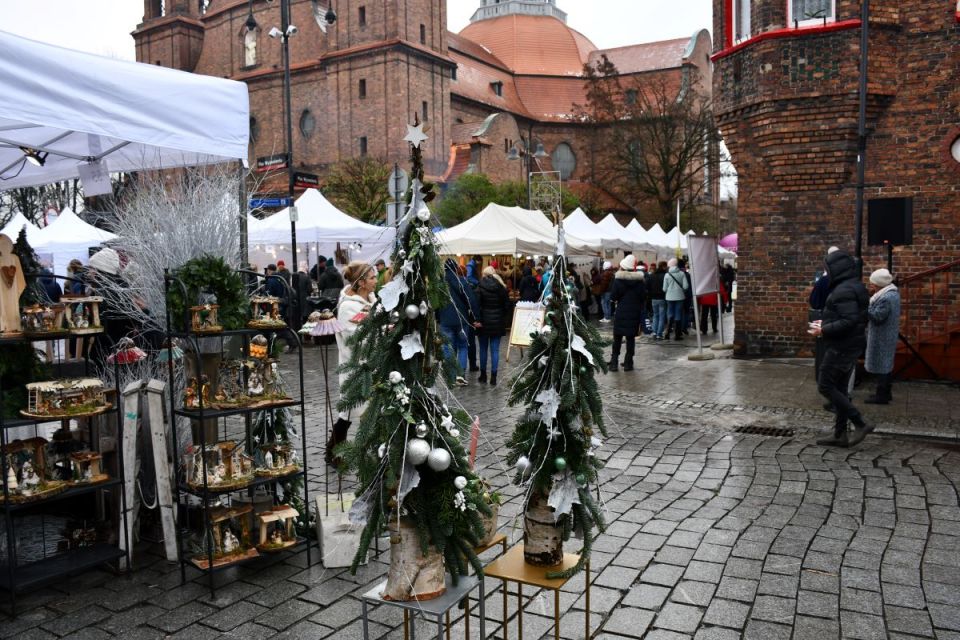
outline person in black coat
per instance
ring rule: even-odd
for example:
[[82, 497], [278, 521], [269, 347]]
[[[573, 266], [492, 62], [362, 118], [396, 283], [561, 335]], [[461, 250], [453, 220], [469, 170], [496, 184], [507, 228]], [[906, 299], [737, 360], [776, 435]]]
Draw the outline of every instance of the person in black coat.
[[43, 290], [45, 302], [52, 303], [56, 303], [60, 302], [62, 291], [60, 286], [54, 277], [52, 271], [48, 268], [42, 268], [38, 280]]
[[617, 371], [622, 342], [626, 339], [626, 351], [623, 367], [623, 371], [632, 371], [634, 367], [635, 340], [640, 329], [645, 301], [646, 286], [643, 272], [636, 271], [636, 258], [629, 254], [620, 264], [620, 270], [615, 274], [611, 287], [611, 298], [616, 304], [613, 322], [614, 339], [609, 367], [610, 371]]
[[[815, 336], [822, 337], [825, 350], [818, 380], [818, 391], [834, 405], [836, 416], [832, 434], [817, 440], [818, 444], [843, 447], [852, 446], [862, 441], [873, 429], [864, 419], [847, 395], [847, 385], [857, 359], [865, 349], [869, 298], [866, 288], [861, 281], [858, 266], [854, 258], [839, 250], [827, 255], [825, 262], [830, 281], [830, 291], [825, 303], [822, 320], [810, 322], [810, 333]], [[856, 428], [848, 435], [847, 426], [848, 419]]]
[[493, 267], [487, 266], [482, 273], [483, 277], [477, 288], [477, 294], [480, 311], [480, 325], [477, 330], [480, 351], [479, 356], [480, 374], [477, 382], [487, 383], [486, 371], [488, 348], [490, 349], [491, 365], [490, 385], [496, 386], [497, 380], [501, 337], [506, 333], [510, 302], [507, 290], [502, 280]]
[[535, 302], [539, 301], [541, 294], [537, 280], [533, 273], [532, 268], [528, 267], [523, 268], [523, 274], [518, 286], [519, 294], [519, 300], [525, 302]]

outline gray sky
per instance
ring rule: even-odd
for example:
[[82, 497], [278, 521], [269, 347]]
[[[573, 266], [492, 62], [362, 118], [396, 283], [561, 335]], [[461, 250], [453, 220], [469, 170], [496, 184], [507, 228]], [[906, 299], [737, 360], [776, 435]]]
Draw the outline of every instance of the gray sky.
[[[0, 0], [0, 29], [35, 39], [112, 57], [134, 59], [133, 41], [130, 34], [142, 18], [143, 4], [142, 0]], [[712, 29], [711, 0], [558, 0], [557, 5], [568, 14], [568, 24], [588, 37], [600, 48], [605, 48], [689, 36], [701, 28]], [[458, 31], [467, 25], [470, 17], [479, 5], [479, 0], [448, 0], [448, 23], [451, 30]]]

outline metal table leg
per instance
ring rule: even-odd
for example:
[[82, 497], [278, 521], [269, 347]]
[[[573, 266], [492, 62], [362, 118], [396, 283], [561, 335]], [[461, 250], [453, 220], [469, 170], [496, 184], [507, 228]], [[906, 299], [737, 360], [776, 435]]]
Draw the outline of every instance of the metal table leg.
[[[485, 629], [485, 585], [484, 578], [481, 577], [480, 582], [480, 598], [479, 607], [480, 623], [479, 621], [480, 629], [480, 640], [486, 640], [487, 637]], [[504, 639], [506, 637], [504, 631]]]
[[368, 606], [366, 600], [361, 599], [362, 609], [362, 622], [363, 640], [369, 640], [368, 621]]
[[503, 640], [508, 640], [507, 624], [508, 620], [508, 606], [507, 579], [502, 579], [503, 617]]
[[560, 640], [559, 628], [560, 590], [555, 588], [554, 593], [554, 607], [555, 631], [554, 636], [555, 640]]
[[518, 600], [518, 639], [521, 640], [523, 639], [523, 614], [522, 591], [522, 584], [518, 582]]

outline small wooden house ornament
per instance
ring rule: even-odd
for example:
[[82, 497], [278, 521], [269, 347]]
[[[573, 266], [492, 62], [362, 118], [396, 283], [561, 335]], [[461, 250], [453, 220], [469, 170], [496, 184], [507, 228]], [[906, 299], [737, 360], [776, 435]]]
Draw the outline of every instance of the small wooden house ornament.
[[41, 305], [37, 304], [22, 309], [22, 325], [24, 334], [39, 335], [50, 333], [57, 333], [64, 330], [66, 304], [59, 304]]
[[[211, 509], [210, 514], [211, 534], [213, 550], [213, 566], [217, 567], [227, 565], [250, 558], [258, 556], [258, 552], [251, 542], [251, 520], [252, 506], [245, 505], [238, 507], [218, 507]], [[210, 568], [209, 557], [205, 552], [192, 558], [191, 562], [196, 566], [202, 569]]]
[[101, 454], [90, 451], [83, 451], [70, 454], [70, 458], [73, 465], [73, 484], [94, 484], [109, 480], [109, 476], [102, 471], [102, 458]]
[[260, 528], [258, 549], [267, 552], [277, 551], [295, 545], [297, 541], [295, 525], [295, 520], [300, 513], [289, 505], [281, 505], [257, 515]]
[[92, 415], [108, 410], [111, 405], [106, 402], [103, 382], [96, 378], [83, 378], [79, 379], [68, 379], [30, 383], [26, 385], [28, 393], [28, 407], [20, 412], [27, 417], [46, 418], [65, 418]]
[[250, 298], [251, 312], [251, 319], [248, 323], [248, 327], [265, 329], [274, 328], [284, 328], [286, 324], [280, 313], [280, 298], [273, 296], [254, 296]]
[[191, 312], [191, 327], [193, 332], [198, 333], [217, 333], [222, 332], [223, 328], [219, 323], [218, 318], [218, 313], [219, 305], [213, 304], [205, 304], [189, 308]]

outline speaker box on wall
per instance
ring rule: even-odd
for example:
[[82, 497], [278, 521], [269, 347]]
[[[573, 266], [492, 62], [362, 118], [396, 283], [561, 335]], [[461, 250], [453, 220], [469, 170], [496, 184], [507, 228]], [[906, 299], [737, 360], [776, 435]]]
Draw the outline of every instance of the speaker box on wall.
[[886, 198], [872, 199], [868, 201], [868, 245], [875, 245], [891, 244], [897, 246], [912, 245], [912, 224], [913, 202], [912, 197], [898, 197], [896, 198]]

